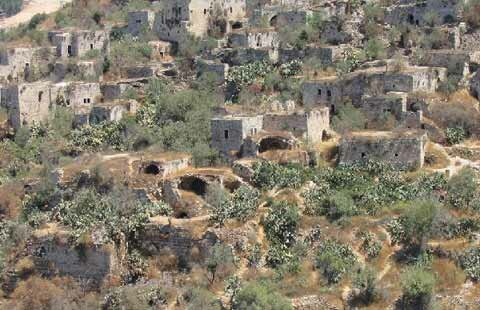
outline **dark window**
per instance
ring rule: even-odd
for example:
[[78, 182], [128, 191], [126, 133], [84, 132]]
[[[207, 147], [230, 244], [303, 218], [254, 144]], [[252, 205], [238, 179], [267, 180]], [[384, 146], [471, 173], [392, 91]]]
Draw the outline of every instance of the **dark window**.
[[331, 90], [327, 90], [327, 96], [330, 97], [332, 96]]
[[207, 9], [204, 9], [204, 15], [208, 14], [207, 13]]
[[318, 89], [318, 95], [321, 96], [322, 94], [322, 90], [320, 89]]
[[396, 153], [393, 155], [396, 157], [400, 156]]
[[40, 91], [38, 95], [38, 102], [41, 102], [43, 97], [43, 91]]
[[229, 132], [230, 131], [226, 130], [224, 132], [224, 138], [227, 139], [229, 138]]
[[362, 151], [361, 156], [363, 158], [367, 157], [366, 156], [366, 153], [363, 153]]
[[72, 46], [70, 45], [68, 45], [67, 50], [68, 56], [72, 56]]
[[137, 24], [141, 24], [142, 22], [142, 20], [138, 19], [136, 21]]
[[94, 48], [94, 44], [90, 44], [90, 49], [93, 50]]

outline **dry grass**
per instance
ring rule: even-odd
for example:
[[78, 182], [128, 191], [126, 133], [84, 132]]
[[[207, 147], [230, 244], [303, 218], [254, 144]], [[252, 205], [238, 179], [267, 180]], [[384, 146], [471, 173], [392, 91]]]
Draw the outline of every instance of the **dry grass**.
[[450, 160], [448, 155], [444, 149], [440, 146], [429, 142], [426, 144], [425, 157], [426, 166], [427, 168], [436, 169], [440, 169], [448, 167], [450, 163]]
[[460, 290], [466, 279], [466, 277], [463, 271], [451, 261], [446, 259], [434, 259], [433, 264], [433, 271], [436, 275], [440, 281], [437, 281], [436, 292], [443, 294], [456, 294]]

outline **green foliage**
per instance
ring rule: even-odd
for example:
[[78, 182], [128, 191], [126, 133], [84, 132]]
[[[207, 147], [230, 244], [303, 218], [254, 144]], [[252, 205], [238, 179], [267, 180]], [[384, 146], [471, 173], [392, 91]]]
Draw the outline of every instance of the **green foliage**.
[[351, 271], [357, 262], [357, 259], [353, 251], [349, 245], [346, 245], [334, 240], [324, 240], [320, 245], [317, 251], [315, 265], [316, 268], [320, 270], [328, 282], [330, 284], [337, 283], [341, 280], [343, 276]]
[[216, 296], [212, 293], [205, 289], [200, 288], [196, 287], [198, 288], [193, 288], [187, 291], [184, 297], [187, 303], [188, 303], [186, 309], [189, 310], [221, 310], [222, 308], [221, 303]]
[[17, 13], [21, 10], [23, 4], [23, 0], [2, 0], [0, 3], [0, 9], [4, 11], [7, 15], [13, 15]]
[[348, 192], [344, 191], [340, 191], [332, 193], [327, 195], [323, 195], [318, 191], [314, 192], [309, 193], [317, 196], [313, 197], [307, 194], [307, 196], [310, 203], [308, 205], [307, 214], [317, 216], [326, 216], [329, 220], [334, 221], [338, 220], [344, 217], [348, 217], [358, 215], [360, 211], [355, 204], [353, 199]]
[[260, 197], [260, 193], [255, 189], [248, 186], [242, 185], [234, 192], [232, 196], [227, 199], [223, 198], [219, 203], [212, 205], [213, 208], [212, 213], [212, 220], [217, 223], [222, 224], [229, 219], [237, 219], [243, 222], [246, 221], [255, 215], [258, 205], [258, 201]]
[[153, 51], [151, 46], [149, 46], [147, 42], [143, 42], [135, 40], [130, 36], [125, 36], [121, 39], [113, 42], [109, 58], [115, 68], [118, 67], [122, 67], [134, 65], [140, 63], [144, 63], [149, 62]]
[[422, 249], [430, 237], [432, 236], [434, 224], [437, 219], [440, 209], [439, 205], [435, 202], [431, 201], [412, 201], [403, 215], [389, 223], [387, 229], [391, 236], [393, 243], [401, 243], [408, 246], [416, 246]]
[[380, 39], [371, 39], [366, 42], [365, 47], [365, 54], [368, 60], [377, 60], [386, 58], [386, 54], [385, 45]]
[[205, 263], [207, 270], [209, 274], [209, 279], [210, 283], [214, 283], [217, 278], [223, 278], [232, 272], [235, 267], [236, 259], [230, 246], [220, 243], [216, 243], [210, 250], [209, 256], [207, 258]]
[[341, 76], [348, 73], [352, 72], [356, 69], [357, 69], [361, 62], [364, 60], [365, 56], [362, 52], [362, 51], [356, 49], [348, 48], [343, 51], [343, 59], [336, 64], [336, 68], [337, 74]]
[[337, 111], [332, 118], [332, 127], [335, 131], [343, 133], [358, 130], [365, 129], [365, 125], [367, 121], [366, 117], [363, 114], [360, 109], [355, 108], [351, 103], [347, 102], [347, 103], [339, 107]]
[[465, 272], [468, 277], [474, 281], [480, 281], [480, 247], [474, 247], [466, 250], [460, 255], [459, 260], [459, 264]]
[[297, 234], [300, 217], [298, 207], [285, 201], [280, 201], [278, 202], [273, 202], [268, 213], [262, 221], [267, 238], [271, 243], [285, 245], [288, 247], [294, 244]]
[[239, 91], [244, 87], [250, 85], [256, 81], [257, 79], [265, 77], [269, 73], [273, 72], [273, 67], [267, 62], [255, 62], [240, 66], [236, 66], [230, 69], [227, 79], [227, 82]]
[[87, 125], [71, 131], [70, 136], [70, 144], [73, 149], [79, 152], [87, 150], [94, 151], [98, 151], [106, 147], [110, 147], [116, 150], [125, 150], [125, 137], [124, 135], [125, 125], [118, 122], [102, 122], [102, 123], [91, 125]]
[[364, 305], [368, 305], [375, 301], [379, 299], [378, 285], [377, 280], [377, 275], [375, 271], [371, 268], [367, 266], [356, 274], [353, 280], [353, 287], [358, 290], [358, 295], [355, 297], [360, 298]]
[[133, 309], [147, 309], [153, 307], [160, 307], [167, 304], [168, 294], [165, 289], [154, 285], [148, 285], [146, 286], [127, 286], [111, 289], [104, 299], [103, 306], [104, 309], [108, 309], [115, 310], [124, 308]]
[[477, 173], [471, 168], [466, 167], [461, 170], [455, 175], [451, 177], [447, 184], [447, 203], [450, 207], [460, 209], [466, 209], [479, 210], [480, 206], [479, 195], [477, 187], [477, 179], [478, 181]]
[[239, 310], [288, 310], [293, 309], [290, 301], [286, 298], [277, 292], [275, 290], [272, 286], [266, 283], [251, 282], [241, 288], [236, 297], [235, 302], [232, 309]]
[[252, 178], [252, 183], [259, 188], [267, 190], [275, 188], [299, 188], [304, 184], [307, 178], [307, 172], [302, 166], [292, 165], [284, 166], [268, 161], [263, 161], [254, 164], [253, 168], [254, 172]]
[[162, 203], [154, 204], [142, 204], [135, 198], [134, 194], [124, 190], [115, 190], [107, 195], [101, 194], [92, 189], [83, 189], [76, 194], [71, 200], [62, 200], [55, 208], [52, 213], [58, 221], [71, 228], [71, 235], [74, 240], [78, 240], [82, 235], [102, 226], [108, 234], [106, 236], [107, 240], [116, 240], [120, 233], [127, 236], [132, 236], [142, 229], [152, 216], [165, 215], [172, 213], [170, 209]]
[[449, 145], [453, 145], [458, 144], [464, 141], [466, 137], [466, 135], [465, 130], [461, 127], [456, 127], [454, 128], [447, 128], [445, 133], [446, 135], [447, 142]]
[[377, 257], [380, 253], [382, 249], [382, 242], [376, 238], [376, 236], [372, 233], [368, 231], [361, 231], [357, 235], [362, 242], [361, 247], [360, 247], [362, 251], [366, 255], [368, 259], [371, 259]]
[[413, 267], [404, 272], [401, 276], [401, 283], [403, 295], [403, 303], [405, 308], [413, 307], [416, 309], [428, 309], [432, 301], [433, 296], [433, 292], [436, 280], [433, 274], [426, 270], [421, 267]]
[[473, 0], [469, 1], [464, 1], [464, 4], [465, 3], [463, 12], [464, 12], [463, 18], [471, 28], [476, 29], [480, 27], [480, 1], [476, 0]]

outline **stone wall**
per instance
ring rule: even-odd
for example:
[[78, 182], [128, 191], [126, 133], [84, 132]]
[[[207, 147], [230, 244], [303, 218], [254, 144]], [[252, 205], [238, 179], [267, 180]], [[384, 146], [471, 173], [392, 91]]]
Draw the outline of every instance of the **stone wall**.
[[128, 23], [127, 32], [133, 36], [137, 36], [143, 32], [141, 31], [149, 31], [153, 29], [154, 22], [155, 18], [155, 14], [153, 11], [145, 10], [143, 11], [133, 11], [128, 13]]
[[197, 75], [198, 76], [200, 76], [206, 73], [210, 73], [211, 74], [215, 77], [217, 83], [220, 84], [224, 84], [227, 78], [229, 69], [229, 65], [227, 64], [217, 62], [208, 60], [199, 60], [196, 65]]
[[417, 169], [422, 167], [424, 163], [425, 149], [425, 145], [427, 141], [427, 137], [425, 133], [421, 132], [406, 132], [402, 133], [384, 132], [367, 132], [363, 133], [353, 133], [350, 135], [342, 138], [339, 148], [339, 164], [350, 164], [367, 160], [375, 160], [389, 163], [399, 168], [413, 169]]
[[263, 127], [263, 116], [241, 117], [229, 117], [231, 116], [223, 118], [214, 118], [211, 122], [211, 133], [212, 139], [211, 146], [224, 154], [235, 154], [239, 152], [242, 146], [244, 140], [247, 136], [259, 132]]
[[38, 271], [44, 276], [51, 277], [59, 275], [73, 277], [74, 279], [87, 282], [91, 288], [97, 288], [112, 275], [119, 271], [119, 261], [114, 245], [96, 246], [88, 246], [84, 248], [75, 248], [67, 244], [62, 244], [53, 239], [36, 241], [33, 251], [34, 262]]
[[47, 66], [49, 62], [53, 60], [54, 52], [52, 48], [42, 48], [16, 48], [0, 51], [0, 80], [20, 81], [24, 81], [27, 73], [35, 67], [43, 65]]
[[234, 48], [260, 48], [277, 49], [279, 46], [279, 37], [278, 33], [272, 29], [253, 29], [242, 32], [234, 32], [229, 35], [228, 40], [229, 47]]
[[329, 112], [328, 108], [323, 108], [321, 109], [317, 109], [307, 112], [288, 114], [266, 114], [263, 118], [263, 130], [268, 131], [287, 131], [293, 134], [295, 137], [303, 139], [311, 143], [316, 143], [320, 142], [324, 139], [329, 128]]
[[104, 54], [108, 54], [110, 49], [109, 30], [90, 31], [84, 30], [82, 31], [67, 32], [59, 31], [53, 31], [48, 34], [50, 41], [56, 48], [58, 57], [66, 58], [67, 57], [83, 57], [88, 51], [97, 50]]

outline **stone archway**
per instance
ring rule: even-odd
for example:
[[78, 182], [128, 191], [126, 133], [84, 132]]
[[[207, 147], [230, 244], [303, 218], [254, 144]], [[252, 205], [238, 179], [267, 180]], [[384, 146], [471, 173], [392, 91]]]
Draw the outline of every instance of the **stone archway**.
[[199, 196], [205, 196], [207, 189], [208, 185], [207, 182], [195, 176], [186, 176], [182, 177], [180, 182], [178, 186], [178, 189], [192, 192]]
[[160, 170], [159, 166], [153, 163], [152, 163], [148, 165], [144, 168], [144, 173], [147, 174], [156, 175], [160, 174]]

